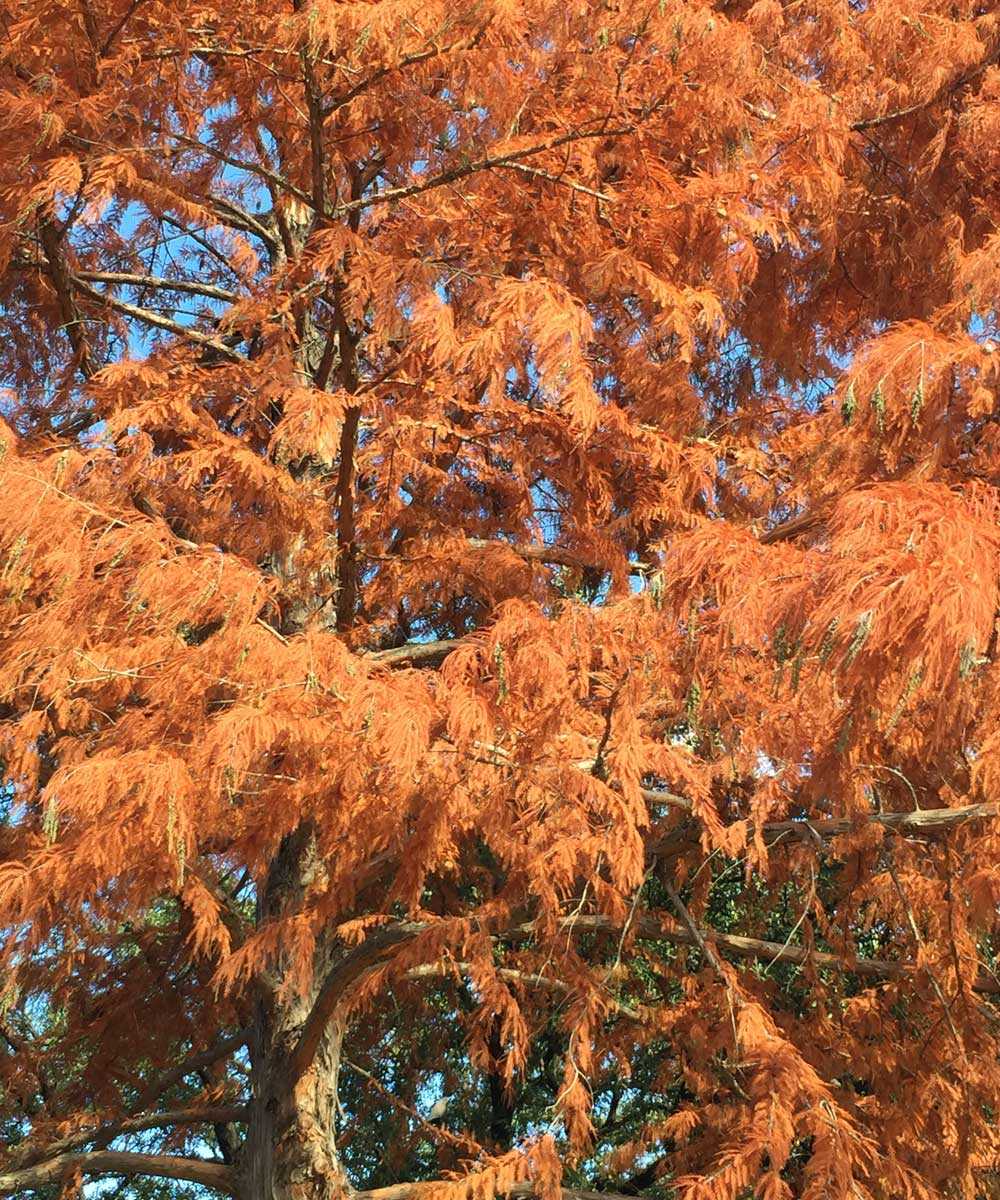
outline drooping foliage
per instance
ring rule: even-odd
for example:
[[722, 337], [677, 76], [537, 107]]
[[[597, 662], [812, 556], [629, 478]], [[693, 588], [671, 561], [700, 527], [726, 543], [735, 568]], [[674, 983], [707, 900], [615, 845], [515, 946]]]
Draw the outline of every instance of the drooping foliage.
[[995, 1195], [1000, 1184], [1000, 1008], [997, 1004], [1000, 534], [1000, 232], [1000, 13], [973, 0], [293, 0], [6, 0], [0, 49], [0, 410], [0, 1114], [6, 1145], [0, 1194], [57, 1196], [104, 1177], [134, 1198], [229, 1193], [241, 1200], [317, 1200], [357, 1189], [384, 1200], [604, 1193], [698, 1200], [884, 1200]]

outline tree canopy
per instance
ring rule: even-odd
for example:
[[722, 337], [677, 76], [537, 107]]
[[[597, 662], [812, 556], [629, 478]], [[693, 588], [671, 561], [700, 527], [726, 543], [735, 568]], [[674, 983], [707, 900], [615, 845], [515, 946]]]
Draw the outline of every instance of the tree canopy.
[[639, 1196], [690, 1200], [972, 1200], [1000, 1189], [998, 582], [1000, 578], [1000, 15], [988, 0], [102, 0], [5, 0], [0, 51], [0, 761], [0, 1195], [407, 1200]]

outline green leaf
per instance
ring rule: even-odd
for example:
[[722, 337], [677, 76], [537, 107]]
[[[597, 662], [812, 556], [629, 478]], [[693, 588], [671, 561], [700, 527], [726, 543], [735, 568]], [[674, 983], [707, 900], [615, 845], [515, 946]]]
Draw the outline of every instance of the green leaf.
[[843, 399], [841, 408], [844, 425], [849, 428], [856, 412], [857, 404], [856, 394], [854, 382], [852, 380]]

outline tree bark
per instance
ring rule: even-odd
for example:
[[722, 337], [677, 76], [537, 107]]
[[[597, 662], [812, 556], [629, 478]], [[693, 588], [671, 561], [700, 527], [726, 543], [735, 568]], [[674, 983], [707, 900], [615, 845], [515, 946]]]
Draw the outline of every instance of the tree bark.
[[[259, 980], [250, 1044], [251, 1066], [251, 1103], [247, 1137], [240, 1163], [239, 1200], [328, 1200], [343, 1193], [343, 1175], [336, 1147], [337, 1083], [344, 1029], [334, 1013], [322, 1026], [308, 1061], [302, 1062], [294, 1055], [329, 966], [329, 948], [322, 938], [316, 949], [312, 986], [303, 992], [288, 976], [290, 964], [281, 953]], [[298, 908], [311, 885], [321, 878], [324, 868], [316, 846], [316, 831], [306, 822], [284, 839], [271, 864], [258, 904], [258, 924], [280, 919], [289, 907]]]
[[[323, 1027], [307, 1063], [301, 1064], [294, 1054], [328, 968], [328, 949], [322, 941], [316, 948], [314, 983], [303, 993], [288, 977], [289, 964], [281, 957], [260, 977], [251, 1040], [251, 1099], [248, 1136], [240, 1160], [238, 1200], [328, 1200], [344, 1192], [344, 1179], [336, 1148], [337, 1089], [343, 1029], [333, 1013]], [[306, 822], [285, 838], [273, 860], [259, 902], [258, 923], [279, 919], [289, 907], [299, 908], [310, 885], [321, 876], [324, 868], [317, 852], [314, 828]]]
[[240, 1200], [328, 1200], [344, 1192], [344, 1180], [336, 1149], [337, 1081], [340, 1063], [342, 1028], [334, 1021], [325, 1029], [319, 1048], [308, 1070], [296, 1082], [289, 1068], [290, 1052], [305, 1016], [304, 1005], [296, 1003], [279, 1011], [262, 1006], [255, 1033], [252, 1104], [239, 1193]]

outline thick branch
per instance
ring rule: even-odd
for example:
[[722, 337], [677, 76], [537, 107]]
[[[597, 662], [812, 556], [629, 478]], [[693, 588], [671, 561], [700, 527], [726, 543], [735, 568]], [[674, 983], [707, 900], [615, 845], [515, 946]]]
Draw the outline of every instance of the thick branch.
[[50, 1184], [57, 1184], [79, 1172], [85, 1175], [115, 1175], [124, 1176], [145, 1175], [191, 1182], [230, 1194], [236, 1190], [233, 1170], [224, 1164], [209, 1160], [102, 1150], [91, 1153], [62, 1155], [22, 1170], [0, 1175], [0, 1195], [11, 1195], [39, 1189]]
[[119, 1136], [152, 1129], [197, 1124], [210, 1124], [246, 1121], [248, 1110], [242, 1106], [205, 1106], [150, 1113], [90, 1129], [81, 1130], [49, 1144], [40, 1150], [17, 1155], [17, 1162], [27, 1164], [51, 1159], [88, 1144], [97, 1149], [103, 1148]]
[[379, 928], [360, 945], [346, 954], [327, 976], [313, 1005], [288, 1064], [289, 1077], [293, 1082], [299, 1079], [309, 1067], [318, 1048], [325, 1029], [340, 1002], [357, 978], [375, 964], [396, 946], [411, 939], [428, 927], [424, 922], [401, 922]]
[[77, 360], [78, 368], [85, 379], [89, 379], [97, 369], [84, 331], [82, 318], [73, 296], [73, 278], [65, 262], [62, 250], [60, 235], [51, 217], [45, 216], [39, 222], [39, 237], [47, 264], [47, 273], [55, 292], [63, 325]]
[[390, 666], [409, 663], [422, 663], [430, 665], [437, 665], [450, 653], [465, 643], [465, 639], [444, 639], [423, 643], [410, 643], [402, 646], [375, 652], [367, 656], [369, 660]]

